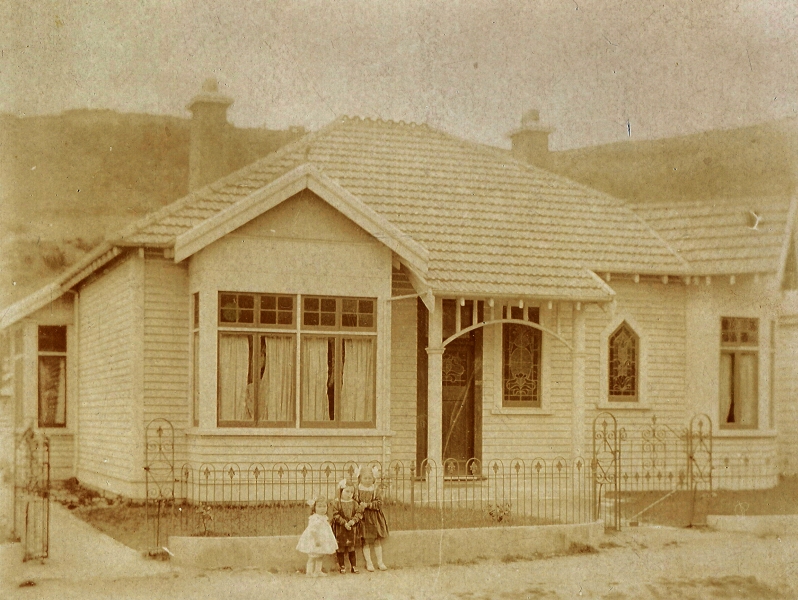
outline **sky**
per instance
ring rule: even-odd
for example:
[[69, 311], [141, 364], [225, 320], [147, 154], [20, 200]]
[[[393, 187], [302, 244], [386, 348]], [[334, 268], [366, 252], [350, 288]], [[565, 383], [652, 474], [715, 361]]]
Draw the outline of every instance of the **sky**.
[[234, 98], [228, 117], [236, 126], [282, 128], [298, 124], [314, 130], [342, 114], [426, 123], [473, 141], [509, 147], [508, 132], [518, 126], [522, 113], [534, 107], [555, 130], [549, 139], [552, 150], [634, 139], [653, 139], [715, 128], [735, 127], [795, 115], [798, 110], [798, 1], [631, 0], [371, 1], [75, 0], [4, 0], [0, 5], [0, 111], [22, 115], [53, 114], [70, 109], [87, 108], [188, 116], [186, 105], [207, 77], [217, 77], [222, 92]]

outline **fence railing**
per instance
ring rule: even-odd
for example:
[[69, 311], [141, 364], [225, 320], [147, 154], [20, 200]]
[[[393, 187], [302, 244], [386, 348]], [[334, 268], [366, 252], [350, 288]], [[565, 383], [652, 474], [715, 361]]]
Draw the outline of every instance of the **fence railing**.
[[[567, 524], [588, 522], [600, 517], [602, 506], [594, 500], [603, 493], [594, 483], [590, 465], [581, 459], [539, 459], [529, 461], [468, 461], [465, 475], [449, 476], [459, 470], [453, 462], [447, 461], [440, 466], [427, 459], [420, 464], [393, 461], [384, 466], [376, 461], [360, 467], [373, 470], [383, 499], [383, 511], [392, 530], [476, 527], [503, 525]], [[211, 463], [185, 464], [176, 472], [173, 485], [153, 485], [148, 490], [147, 513], [152, 519], [160, 544], [168, 535], [263, 536], [299, 534], [307, 524], [309, 499], [322, 496], [331, 501], [337, 497], [340, 481], [355, 479], [356, 464], [324, 462], [320, 464]]]

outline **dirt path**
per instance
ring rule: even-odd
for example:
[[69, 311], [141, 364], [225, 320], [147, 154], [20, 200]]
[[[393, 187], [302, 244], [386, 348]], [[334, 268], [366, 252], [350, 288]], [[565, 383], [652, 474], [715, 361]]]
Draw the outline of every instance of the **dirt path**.
[[440, 568], [401, 569], [380, 573], [342, 576], [336, 575], [314, 580], [295, 574], [269, 572], [267, 564], [263, 569], [203, 572], [186, 569], [134, 579], [88, 579], [81, 581], [43, 581], [34, 586], [9, 590], [11, 598], [86, 598], [167, 598], [174, 600], [193, 598], [372, 598], [376, 599], [409, 598], [415, 599], [440, 598], [466, 600], [531, 598], [549, 600], [579, 598], [597, 598], [609, 600], [666, 599], [798, 599], [798, 538], [761, 538], [748, 535], [673, 529], [644, 529], [640, 528], [607, 537], [598, 552], [536, 560], [511, 562], [481, 561], [466, 565], [450, 565]]

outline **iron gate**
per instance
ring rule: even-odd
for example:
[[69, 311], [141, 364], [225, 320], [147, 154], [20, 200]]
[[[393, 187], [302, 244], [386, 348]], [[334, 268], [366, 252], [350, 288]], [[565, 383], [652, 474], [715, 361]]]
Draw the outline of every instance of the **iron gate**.
[[47, 558], [49, 554], [50, 492], [50, 452], [49, 439], [42, 433], [28, 429], [17, 441], [15, 445], [14, 525], [14, 534], [22, 542], [24, 554], [23, 560], [42, 559]]
[[684, 492], [688, 493], [690, 525], [700, 525], [703, 513], [698, 504], [712, 489], [712, 421], [706, 414], [696, 414], [686, 427], [676, 427], [659, 422], [655, 414], [647, 424], [631, 424], [627, 427], [620, 427], [614, 415], [603, 411], [594, 418], [592, 431], [593, 445], [592, 472], [593, 479], [594, 519], [603, 520], [608, 529], [620, 529], [622, 522], [636, 524], [641, 516], [671, 497], [685, 498]]

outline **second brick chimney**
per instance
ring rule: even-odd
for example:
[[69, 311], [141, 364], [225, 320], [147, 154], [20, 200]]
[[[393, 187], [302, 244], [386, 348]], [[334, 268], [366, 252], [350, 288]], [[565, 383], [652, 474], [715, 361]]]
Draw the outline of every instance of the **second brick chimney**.
[[203, 83], [202, 92], [193, 98], [187, 108], [192, 112], [189, 166], [189, 191], [194, 190], [219, 179], [229, 173], [226, 145], [228, 134], [227, 110], [234, 100], [219, 93], [217, 79], [210, 78]]
[[546, 168], [549, 163], [548, 137], [555, 129], [541, 124], [538, 110], [530, 110], [523, 114], [520, 128], [513, 131], [508, 135], [512, 141], [512, 154], [518, 158], [534, 165]]

